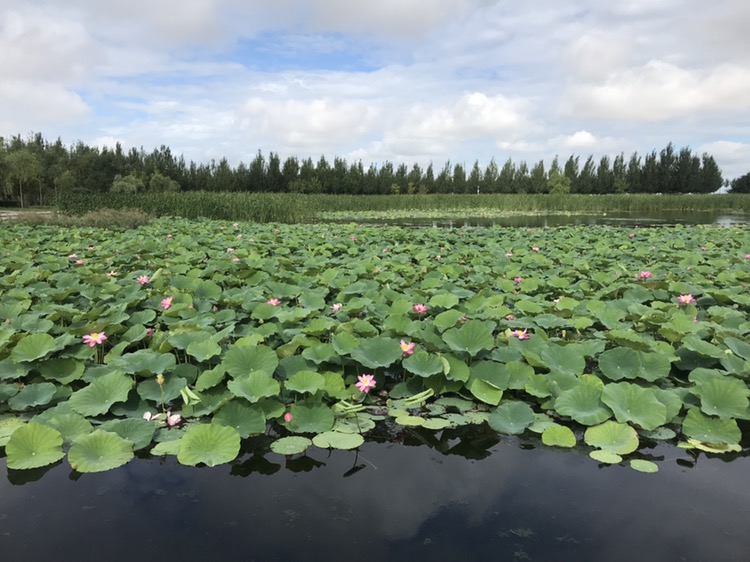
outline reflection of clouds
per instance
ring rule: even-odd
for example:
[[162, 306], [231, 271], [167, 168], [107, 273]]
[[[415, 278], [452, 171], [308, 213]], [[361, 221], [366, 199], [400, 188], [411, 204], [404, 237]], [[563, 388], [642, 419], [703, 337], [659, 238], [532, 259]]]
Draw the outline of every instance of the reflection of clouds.
[[[748, 460], [742, 457], [728, 463], [701, 455], [695, 469], [683, 469], [673, 461], [688, 454], [668, 446], [652, 452], [667, 456], [656, 475], [645, 475], [621, 466], [600, 467], [582, 451], [522, 450], [515, 439], [505, 438], [480, 462], [442, 454], [431, 448], [368, 443], [355, 463], [367, 467], [348, 477], [343, 476], [355, 464], [354, 452], [311, 450], [310, 456], [325, 465], [305, 473], [282, 470], [271, 477], [255, 473], [245, 477], [231, 477], [229, 465], [204, 470], [179, 466], [174, 462], [135, 460], [117, 471], [82, 476], [77, 482], [69, 480], [69, 467], [63, 463], [37, 482], [18, 487], [0, 481], [0, 516], [3, 520], [0, 549], [8, 559], [53, 559], [51, 552], [78, 552], [78, 560], [91, 560], [105, 551], [109, 560], [132, 560], [135, 552], [149, 552], [154, 558], [166, 554], [188, 560], [215, 559], [218, 553], [226, 560], [335, 560], [357, 558], [367, 560], [402, 560], [428, 557], [432, 560], [476, 559], [481, 554], [506, 559], [520, 548], [533, 559], [642, 560], [740, 560], [750, 545], [745, 529], [750, 503], [750, 491], [745, 485]], [[284, 465], [284, 458], [269, 453], [268, 460]]]

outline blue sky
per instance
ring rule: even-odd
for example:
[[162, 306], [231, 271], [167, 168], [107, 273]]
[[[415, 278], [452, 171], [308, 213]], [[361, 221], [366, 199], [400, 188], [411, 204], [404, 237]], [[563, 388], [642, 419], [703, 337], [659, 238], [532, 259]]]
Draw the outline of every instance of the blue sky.
[[550, 163], [554, 156], [646, 153], [670, 143], [713, 154], [728, 179], [750, 172], [750, 19], [750, 4], [745, 0], [636, 0], [615, 4], [589, 0], [517, 2], [481, 0], [381, 0], [377, 2], [278, 0], [274, 2], [237, 0], [132, 0], [123, 3], [92, 0], [6, 0], [0, 19], [0, 136], [41, 132], [47, 139], [61, 138], [64, 142], [151, 148], [165, 144], [188, 160], [205, 161], [226, 156], [232, 164], [250, 160], [259, 151], [317, 159], [322, 155], [379, 164], [383, 161], [443, 165], [445, 161], [486, 164], [492, 159]]

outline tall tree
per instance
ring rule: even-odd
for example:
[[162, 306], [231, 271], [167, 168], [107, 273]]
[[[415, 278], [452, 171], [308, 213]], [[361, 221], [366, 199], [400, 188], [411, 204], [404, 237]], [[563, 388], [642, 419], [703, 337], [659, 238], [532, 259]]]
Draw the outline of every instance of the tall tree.
[[40, 177], [42, 173], [42, 165], [39, 157], [30, 150], [25, 148], [8, 153], [5, 157], [5, 165], [7, 169], [6, 194], [16, 197], [15, 196], [17, 188], [21, 208], [25, 207], [24, 191], [24, 187], [34, 180], [41, 181]]

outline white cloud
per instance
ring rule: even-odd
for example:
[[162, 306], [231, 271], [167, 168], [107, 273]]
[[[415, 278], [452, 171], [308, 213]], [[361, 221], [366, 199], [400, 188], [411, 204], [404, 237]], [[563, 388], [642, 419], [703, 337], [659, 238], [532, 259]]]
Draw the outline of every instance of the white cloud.
[[725, 179], [732, 179], [750, 173], [750, 143], [745, 143], [730, 141], [720, 140], [700, 145], [695, 151], [699, 154], [706, 153], [712, 155], [718, 164], [723, 169]]

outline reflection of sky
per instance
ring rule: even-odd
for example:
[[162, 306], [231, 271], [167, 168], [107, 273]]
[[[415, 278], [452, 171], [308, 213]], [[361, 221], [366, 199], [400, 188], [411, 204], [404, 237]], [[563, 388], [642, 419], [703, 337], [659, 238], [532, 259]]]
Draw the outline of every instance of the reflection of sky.
[[[133, 560], [137, 558], [187, 560], [457, 560], [497, 559], [642, 561], [701, 560], [744, 560], [750, 546], [747, 523], [750, 519], [750, 489], [745, 485], [749, 460], [743, 457], [729, 463], [701, 456], [692, 470], [676, 465], [675, 458], [690, 458], [682, 449], [662, 448], [659, 452], [667, 457], [657, 474], [647, 475], [619, 466], [602, 468], [583, 455], [547, 449], [525, 450], [507, 439], [493, 448], [493, 454], [482, 461], [442, 455], [432, 448], [370, 443], [364, 446], [356, 463], [365, 467], [349, 477], [342, 476], [355, 465], [354, 453], [315, 451], [309, 455], [325, 465], [303, 473], [282, 469], [268, 477], [255, 472], [246, 477], [232, 476], [228, 466], [206, 469], [187, 468], [168, 462], [134, 460], [120, 470], [72, 479], [66, 463], [54, 468], [38, 481], [19, 486], [0, 481], [0, 549], [4, 560]], [[284, 458], [270, 453], [267, 460], [284, 465]]]

